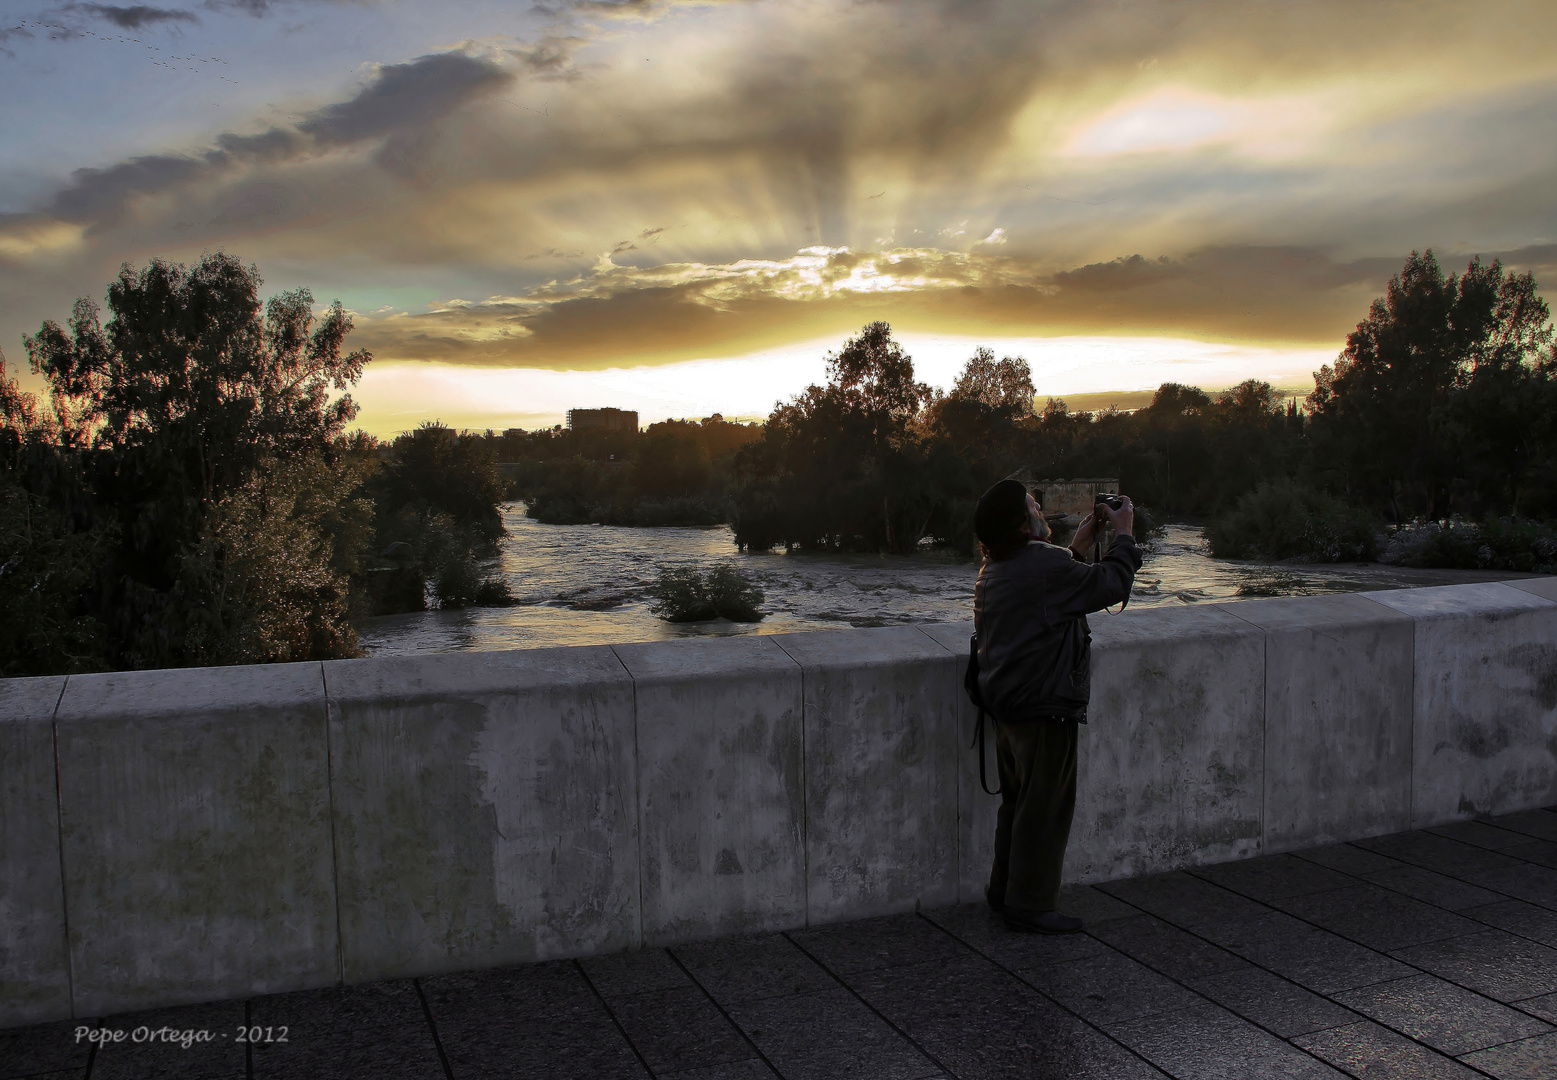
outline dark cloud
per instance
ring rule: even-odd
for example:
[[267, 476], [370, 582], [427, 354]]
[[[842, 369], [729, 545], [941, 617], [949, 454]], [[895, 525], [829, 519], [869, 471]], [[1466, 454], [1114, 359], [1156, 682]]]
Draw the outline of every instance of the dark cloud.
[[116, 6], [96, 4], [69, 4], [61, 11], [80, 12], [111, 23], [123, 29], [133, 30], [163, 24], [190, 23], [199, 24], [199, 17], [189, 10], [157, 8], [143, 5], [127, 6]]
[[308, 142], [295, 129], [273, 128], [256, 135], [239, 135], [224, 133], [217, 138], [216, 142], [221, 151], [238, 158], [263, 161], [288, 157], [299, 151]]
[[299, 131], [326, 145], [350, 143], [428, 124], [482, 93], [507, 84], [514, 76], [495, 64], [459, 53], [447, 53], [425, 56], [409, 62], [381, 68], [374, 82], [351, 100], [323, 107], [297, 126]]
[[1172, 262], [1164, 255], [1152, 261], [1135, 254], [1125, 258], [1118, 258], [1112, 261], [1090, 264], [1054, 275], [1052, 281], [1063, 288], [1081, 291], [1113, 291], [1145, 287], [1184, 272], [1183, 266]]
[[574, 54], [588, 43], [588, 39], [579, 35], [550, 34], [511, 52], [525, 70], [543, 79], [572, 78], [578, 76], [573, 64]]
[[101, 169], [79, 169], [72, 174], [71, 183], [56, 195], [49, 211], [59, 219], [97, 225], [110, 224], [120, 217], [127, 199], [134, 195], [161, 191], [189, 180], [210, 168], [208, 161], [191, 157], [164, 155], [147, 155]]
[[301, 6], [338, 5], [349, 3], [370, 3], [374, 0], [205, 0], [204, 8], [217, 12], [236, 12], [256, 17], [262, 17], [277, 9], [301, 7]]
[[444, 53], [381, 68], [376, 79], [351, 100], [323, 107], [293, 128], [273, 128], [255, 135], [221, 134], [212, 150], [190, 155], [148, 155], [106, 167], [77, 170], [48, 207], [57, 218], [98, 227], [118, 222], [130, 197], [165, 191], [201, 178], [213, 177], [239, 164], [281, 160], [319, 149], [327, 149], [389, 136], [414, 139], [414, 133], [433, 124], [471, 98], [509, 81], [512, 76], [497, 64], [458, 53]]

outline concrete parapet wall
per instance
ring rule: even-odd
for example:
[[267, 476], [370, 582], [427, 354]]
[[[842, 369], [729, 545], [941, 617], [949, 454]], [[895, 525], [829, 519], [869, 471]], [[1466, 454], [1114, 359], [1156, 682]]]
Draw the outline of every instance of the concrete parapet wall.
[[634, 684], [610, 648], [590, 647], [327, 662], [322, 681], [328, 705], [341, 977], [351, 983], [621, 949], [641, 939]]
[[[962, 692], [970, 623], [521, 651], [0, 681], [0, 1026], [679, 942], [739, 932], [784, 929], [980, 898], [989, 862], [997, 800], [979, 789], [973, 711]], [[1149, 610], [1093, 616], [1094, 702], [1080, 745], [1078, 806], [1066, 868], [1070, 881], [1105, 880], [1557, 803], [1557, 578]]]

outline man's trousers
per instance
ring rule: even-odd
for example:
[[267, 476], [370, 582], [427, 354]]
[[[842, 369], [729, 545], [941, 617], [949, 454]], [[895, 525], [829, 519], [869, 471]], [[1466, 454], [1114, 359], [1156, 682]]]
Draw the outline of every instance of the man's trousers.
[[1078, 725], [1075, 721], [1047, 720], [997, 725], [996, 752], [1003, 799], [998, 810], [994, 861], [990, 882], [990, 899], [1016, 911], [1040, 913], [1057, 909], [1063, 861], [1073, 815], [1076, 793]]

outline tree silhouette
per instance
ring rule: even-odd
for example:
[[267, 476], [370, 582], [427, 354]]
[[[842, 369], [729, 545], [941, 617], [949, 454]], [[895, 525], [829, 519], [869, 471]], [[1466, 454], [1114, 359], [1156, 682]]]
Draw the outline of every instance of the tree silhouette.
[[[253, 485], [277, 461], [334, 468], [345, 426], [357, 413], [348, 391], [371, 358], [365, 351], [342, 353], [352, 321], [337, 301], [316, 318], [306, 288], [283, 293], [261, 304], [259, 272], [227, 254], [216, 252], [191, 267], [154, 260], [137, 272], [126, 264], [108, 290], [109, 322], [103, 324], [95, 301], [77, 300], [67, 330], [50, 320], [24, 342], [34, 369], [48, 378], [61, 445], [85, 452], [102, 512], [118, 525], [119, 542], [104, 581], [99, 610], [107, 625], [110, 662], [119, 667], [191, 662], [208, 649], [229, 657], [224, 641], [234, 627], [224, 567], [242, 562], [234, 545], [254, 532], [238, 529], [213, 548], [209, 523], [220, 506], [241, 517], [234, 499], [246, 498], [290, 515], [301, 505], [325, 513], [317, 498], [275, 500]], [[306, 556], [320, 566], [331, 561], [327, 536]], [[332, 650], [350, 650], [351, 635], [342, 632]], [[345, 579], [326, 573], [334, 588], [344, 594]]]
[[1462, 463], [1450, 421], [1450, 403], [1456, 392], [1477, 379], [1494, 381], [1527, 372], [1551, 337], [1548, 307], [1536, 294], [1532, 275], [1505, 274], [1499, 261], [1486, 266], [1474, 258], [1462, 275], [1444, 274], [1431, 250], [1412, 254], [1349, 337], [1337, 361], [1315, 373], [1316, 388], [1308, 400], [1316, 415], [1318, 466], [1337, 476], [1347, 496], [1388, 507], [1397, 522], [1414, 513], [1442, 519], [1451, 512], [1454, 482]]

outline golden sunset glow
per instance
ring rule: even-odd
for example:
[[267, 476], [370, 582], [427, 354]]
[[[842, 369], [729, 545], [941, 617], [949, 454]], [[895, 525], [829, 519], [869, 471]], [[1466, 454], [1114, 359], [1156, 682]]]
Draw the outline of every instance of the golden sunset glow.
[[[1028, 350], [1042, 394], [1141, 389], [1162, 373], [1131, 362], [1130, 340], [1177, 341], [1185, 356], [1231, 347], [1242, 360], [1215, 378], [1292, 380], [1285, 358], [1330, 358], [1408, 251], [1433, 246], [1447, 266], [1495, 256], [1546, 281], [1557, 267], [1556, 9], [1547, 3], [1105, 3], [927, 0], [843, 5], [810, 0], [574, 3], [517, 12], [498, 4], [279, 2], [213, 6], [136, 32], [186, 64], [164, 70], [121, 48], [85, 8], [40, 2], [22, 31], [7, 31], [7, 160], [0, 172], [0, 346], [17, 358], [22, 334], [101, 291], [121, 263], [225, 249], [257, 264], [273, 290], [306, 285], [322, 303], [339, 296], [356, 315], [354, 340], [378, 358], [360, 393], [369, 430], [394, 431], [431, 416], [479, 427], [554, 421], [597, 372], [628, 372], [620, 403], [657, 415], [758, 412], [802, 388], [824, 352], [869, 320], [885, 319], [907, 339]], [[1047, 386], [1032, 341], [1093, 341], [1086, 372]], [[655, 394], [653, 374], [723, 363], [748, 375]], [[761, 385], [766, 403], [737, 390]]]

